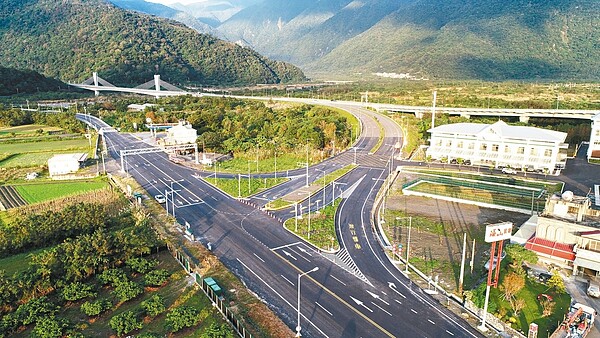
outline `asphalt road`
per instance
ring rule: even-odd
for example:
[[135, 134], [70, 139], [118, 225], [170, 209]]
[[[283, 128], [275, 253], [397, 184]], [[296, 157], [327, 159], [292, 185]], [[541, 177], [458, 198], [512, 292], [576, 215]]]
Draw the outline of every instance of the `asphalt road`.
[[[343, 249], [335, 256], [320, 253], [285, 230], [280, 222], [259, 209], [230, 197], [204, 182], [197, 172], [170, 162], [164, 153], [127, 156], [126, 169], [151, 195], [170, 193], [172, 186], [174, 198], [169, 197], [168, 211], [174, 210], [180, 224], [188, 223], [192, 231], [205, 246], [210, 242], [214, 254], [293, 329], [297, 324], [297, 287], [299, 273], [318, 267], [318, 271], [313, 272], [301, 278], [301, 318], [302, 336], [309, 337], [477, 337], [482, 335], [462, 320], [441, 306], [401, 274], [386, 258], [371, 227], [371, 216], [376, 194], [393, 164], [390, 159], [399, 136], [386, 137], [384, 144], [375, 154], [367, 153], [378, 140], [379, 128], [372, 117], [372, 112], [354, 107], [348, 109], [357, 114], [363, 122], [363, 135], [356, 145], [356, 159], [361, 166], [342, 179], [345, 198], [338, 213], [337, 232]], [[106, 127], [105, 136], [111, 156], [117, 158], [120, 149], [148, 148], [146, 144], [128, 135], [116, 133], [99, 120], [78, 115], [80, 119], [88, 121], [97, 128]], [[334, 162], [343, 165], [345, 161], [354, 160], [354, 150], [319, 165], [321, 170], [332, 171]], [[301, 175], [299, 170], [295, 179], [270, 192], [275, 195], [305, 184], [306, 177]], [[387, 135], [401, 135], [393, 121], [377, 116]], [[323, 174], [314, 168], [309, 169], [309, 181], [317, 180]]]

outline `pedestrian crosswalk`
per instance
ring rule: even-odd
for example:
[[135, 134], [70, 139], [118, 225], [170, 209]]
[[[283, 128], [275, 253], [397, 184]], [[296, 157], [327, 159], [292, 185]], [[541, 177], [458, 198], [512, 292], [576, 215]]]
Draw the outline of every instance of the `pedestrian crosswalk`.
[[370, 282], [366, 277], [360, 270], [352, 259], [348, 252], [344, 247], [335, 254], [322, 253], [323, 256], [351, 274], [355, 276], [366, 283], [372, 286]]

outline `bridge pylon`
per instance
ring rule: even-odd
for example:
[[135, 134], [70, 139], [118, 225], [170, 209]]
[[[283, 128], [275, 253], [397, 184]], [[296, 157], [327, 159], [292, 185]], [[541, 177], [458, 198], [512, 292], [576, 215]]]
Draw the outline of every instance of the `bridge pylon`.
[[[155, 74], [153, 79], [147, 82], [136, 87], [134, 88], [139, 89], [150, 89], [154, 88], [155, 92], [160, 92], [162, 87], [163, 88], [169, 91], [181, 92], [185, 91], [167, 82], [160, 79], [160, 75], [159, 74]], [[158, 98], [159, 96], [157, 93], [156, 97]]]
[[[93, 72], [93, 75], [82, 83], [82, 85], [92, 85], [92, 83], [95, 87], [99, 87], [101, 85], [107, 87], [116, 87], [116, 86], [98, 76], [97, 72]], [[99, 96], [99, 90], [94, 90], [95, 96]]]

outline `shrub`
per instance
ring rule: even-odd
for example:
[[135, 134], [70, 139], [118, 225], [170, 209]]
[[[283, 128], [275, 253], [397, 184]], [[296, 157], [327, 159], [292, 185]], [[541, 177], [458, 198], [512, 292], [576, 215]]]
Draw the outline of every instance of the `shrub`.
[[201, 338], [234, 338], [234, 335], [230, 327], [226, 324], [219, 325], [215, 323], [213, 323], [202, 333]]
[[199, 312], [196, 308], [187, 306], [181, 306], [174, 309], [166, 315], [166, 320], [167, 324], [171, 332], [177, 332], [184, 328], [189, 327], [195, 326], [199, 321]]
[[144, 280], [146, 286], [162, 286], [168, 279], [170, 275], [170, 273], [163, 269], [159, 269], [161, 270], [155, 270], [151, 271], [145, 275]]
[[96, 316], [109, 309], [112, 307], [112, 302], [107, 299], [103, 299], [92, 302], [86, 302], [82, 304], [80, 309], [82, 313], [86, 315], [91, 317]]
[[153, 260], [147, 260], [143, 258], [139, 258], [135, 257], [131, 258], [126, 261], [126, 265], [130, 267], [133, 271], [144, 274], [150, 271], [153, 267], [157, 265], [157, 261]]
[[136, 283], [132, 281], [124, 281], [117, 284], [114, 289], [113, 294], [120, 302], [125, 302], [130, 300], [134, 298], [143, 293], [143, 289]]
[[163, 299], [158, 295], [153, 295], [152, 297], [146, 300], [141, 303], [142, 308], [143, 308], [148, 316], [154, 317], [162, 313], [166, 310]]
[[77, 283], [72, 283], [67, 285], [63, 288], [62, 293], [63, 298], [67, 301], [75, 301], [86, 298], [91, 297], [95, 297], [97, 294], [93, 290], [93, 286], [79, 282], [75, 282]]
[[127, 311], [122, 313], [111, 318], [109, 322], [110, 327], [115, 331], [116, 331], [118, 336], [128, 333], [135, 330], [141, 329], [143, 325], [136, 317], [132, 311]]
[[26, 303], [19, 306], [15, 312], [18, 320], [24, 325], [28, 325], [34, 323], [41, 318], [45, 316], [52, 316], [58, 311], [59, 307], [55, 305], [48, 300], [46, 296], [44, 296], [39, 298], [35, 298]]
[[98, 274], [97, 278], [102, 285], [110, 284], [113, 286], [118, 283], [127, 280], [127, 276], [126, 276], [125, 272], [120, 269], [110, 269], [103, 271], [99, 276]]
[[51, 316], [49, 317], [44, 317], [38, 320], [35, 327], [33, 331], [33, 336], [43, 338], [58, 338], [63, 337], [65, 329], [68, 327], [68, 323], [64, 319]]

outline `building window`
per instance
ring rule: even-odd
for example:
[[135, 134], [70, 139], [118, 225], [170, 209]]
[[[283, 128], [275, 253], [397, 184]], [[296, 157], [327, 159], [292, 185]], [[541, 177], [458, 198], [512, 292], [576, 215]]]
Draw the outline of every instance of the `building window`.
[[463, 141], [458, 141], [456, 147], [457, 148], [462, 149], [463, 147]]
[[510, 147], [507, 145], [505, 145], [504, 149], [504, 153], [510, 153]]
[[552, 150], [550, 149], [545, 149], [544, 154], [545, 157], [551, 157], [552, 155]]
[[452, 145], [452, 141], [451, 140], [447, 140], [446, 143], [446, 147], [450, 148]]
[[441, 147], [440, 146], [442, 145], [442, 141], [441, 139], [437, 139], [436, 141], [435, 139], [435, 146]]
[[487, 149], [487, 145], [486, 143], [482, 143], [481, 145], [480, 143], [480, 150], [482, 151], [486, 151]]
[[524, 154], [524, 149], [526, 148], [522, 147], [518, 147], [517, 152], [517, 154]]
[[537, 156], [538, 152], [537, 153], [537, 148], [531, 148], [530, 153], [531, 156]]
[[474, 148], [474, 142], [469, 142], [468, 145], [468, 149], [473, 150]]
[[499, 145], [497, 144], [492, 144], [492, 151], [494, 152], [498, 152], [499, 150]]

